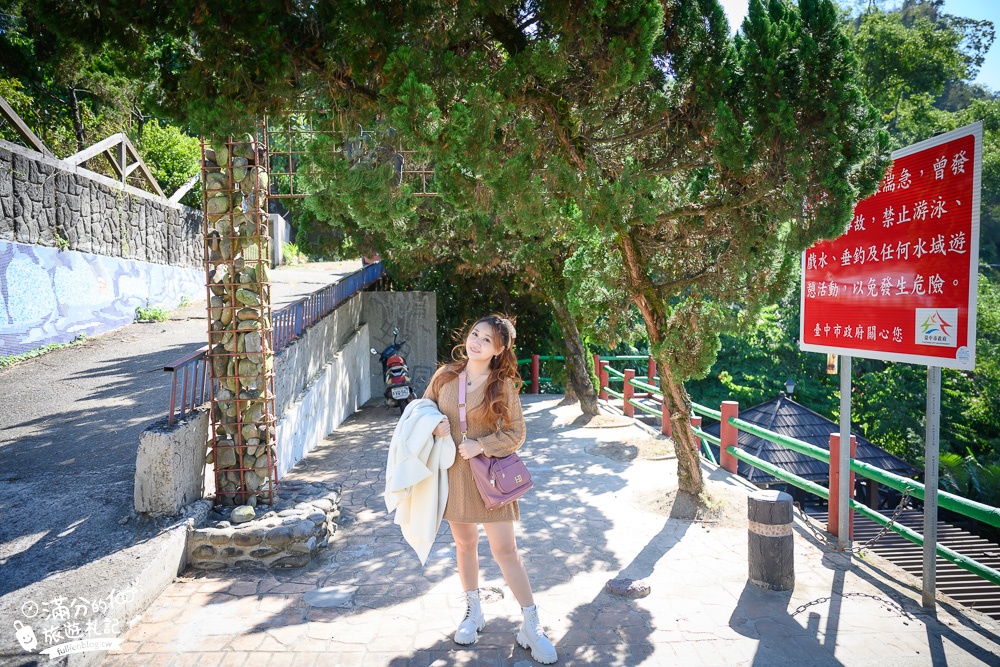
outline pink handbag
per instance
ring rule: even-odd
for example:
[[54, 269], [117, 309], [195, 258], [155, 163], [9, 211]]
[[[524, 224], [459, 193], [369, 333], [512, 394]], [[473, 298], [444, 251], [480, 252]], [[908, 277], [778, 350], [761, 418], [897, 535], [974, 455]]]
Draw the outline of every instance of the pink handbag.
[[[526, 467], [518, 455], [515, 453], [501, 458], [488, 458], [483, 453], [468, 460], [478, 489], [482, 497], [487, 510], [496, 510], [518, 499], [533, 487], [533, 481]], [[462, 372], [459, 377], [459, 411], [462, 440], [465, 441], [468, 428], [466, 416], [466, 373]]]

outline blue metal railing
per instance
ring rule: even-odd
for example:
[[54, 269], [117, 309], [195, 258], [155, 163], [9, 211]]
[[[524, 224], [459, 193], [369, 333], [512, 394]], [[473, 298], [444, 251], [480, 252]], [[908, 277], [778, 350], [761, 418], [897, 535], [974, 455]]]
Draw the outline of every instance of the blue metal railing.
[[[384, 270], [383, 262], [377, 262], [351, 274], [335, 284], [329, 285], [278, 310], [272, 316], [272, 349], [275, 354], [303, 334], [305, 330], [330, 313], [343, 303], [382, 277]], [[163, 370], [172, 373], [171, 384], [171, 394], [167, 418], [171, 426], [177, 418], [183, 419], [189, 411], [208, 400], [209, 369], [207, 345], [166, 365]]]

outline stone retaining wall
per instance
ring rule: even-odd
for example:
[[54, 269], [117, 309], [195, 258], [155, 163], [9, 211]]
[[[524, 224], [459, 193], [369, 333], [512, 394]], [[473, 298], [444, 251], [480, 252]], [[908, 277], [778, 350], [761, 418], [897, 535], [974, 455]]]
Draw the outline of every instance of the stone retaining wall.
[[279, 490], [280, 499], [270, 511], [265, 505], [257, 508], [263, 514], [248, 522], [234, 525], [228, 520], [232, 508], [217, 507], [208, 517], [208, 525], [191, 530], [187, 546], [188, 564], [194, 569], [215, 570], [231, 566], [244, 567], [302, 567], [308, 564], [320, 548], [325, 548], [337, 529], [337, 519], [340, 515], [340, 486], [334, 484], [308, 483], [291, 480], [280, 483]]
[[109, 178], [0, 139], [0, 240], [69, 250], [180, 267], [203, 268], [202, 212], [169, 201], [131, 186], [125, 186]]

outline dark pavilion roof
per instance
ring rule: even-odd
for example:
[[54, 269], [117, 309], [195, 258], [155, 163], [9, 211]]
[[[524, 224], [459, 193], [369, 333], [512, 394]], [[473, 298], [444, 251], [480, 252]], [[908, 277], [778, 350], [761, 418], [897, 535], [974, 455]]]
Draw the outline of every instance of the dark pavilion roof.
[[[839, 432], [839, 425], [799, 404], [782, 394], [777, 399], [740, 411], [739, 418], [779, 434], [790, 436], [829, 451], [829, 434]], [[829, 464], [740, 430], [738, 437], [739, 447], [753, 455], [808, 480], [825, 482], [829, 477]], [[911, 477], [919, 472], [915, 467], [871, 443], [855, 433], [857, 444], [856, 459], [896, 474]], [[738, 467], [739, 475], [758, 485], [777, 483], [782, 480], [739, 460]], [[707, 433], [718, 436], [720, 425], [716, 423], [704, 428]], [[719, 461], [719, 446], [710, 443], [715, 458]]]

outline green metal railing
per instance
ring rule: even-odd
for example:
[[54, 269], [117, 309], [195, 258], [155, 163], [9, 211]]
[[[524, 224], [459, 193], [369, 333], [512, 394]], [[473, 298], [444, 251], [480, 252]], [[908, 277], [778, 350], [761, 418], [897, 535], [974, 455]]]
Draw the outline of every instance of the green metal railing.
[[[737, 447], [731, 446], [725, 450], [737, 459], [762, 470], [781, 480], [827, 500], [829, 499], [829, 491], [824, 487], [786, 471], [779, 467], [747, 453]], [[994, 584], [1000, 584], [1000, 572], [980, 563], [945, 546], [937, 543], [936, 548], [937, 555], [974, 574]], [[852, 499], [850, 503], [851, 508], [883, 527], [889, 525], [891, 530], [920, 546], [924, 543], [922, 535], [911, 529], [895, 523], [890, 524], [890, 520], [880, 513]]]
[[[727, 423], [733, 427], [823, 462], [830, 463], [829, 451], [795, 438], [777, 433], [732, 416]], [[724, 450], [738, 460], [760, 469], [783, 481], [829, 501], [829, 490], [820, 485], [793, 474], [733, 446], [729, 446]], [[994, 527], [1000, 527], [1000, 509], [943, 491], [937, 490], [938, 506]], [[892, 473], [852, 458], [849, 463], [851, 471], [901, 492], [906, 491], [917, 499], [924, 499], [926, 490], [922, 483]], [[938, 556], [992, 583], [1000, 585], [1000, 572], [938, 543], [935, 550]], [[850, 508], [882, 526], [889, 526], [892, 531], [920, 546], [924, 543], [923, 536], [914, 530], [894, 523], [880, 513], [850, 498]], [[692, 430], [699, 439], [707, 459], [716, 463], [708, 445], [709, 441], [721, 447], [721, 439], [693, 426]], [[692, 413], [722, 421], [722, 412], [692, 402]], [[658, 387], [634, 378], [628, 382], [632, 386], [647, 392], [663, 401]], [[625, 374], [605, 365], [609, 381], [624, 382]], [[658, 412], [634, 400], [629, 400], [631, 405], [654, 415]], [[625, 391], [619, 392], [603, 386], [605, 393], [624, 400]], [[648, 357], [636, 357], [632, 360], [646, 360]]]

